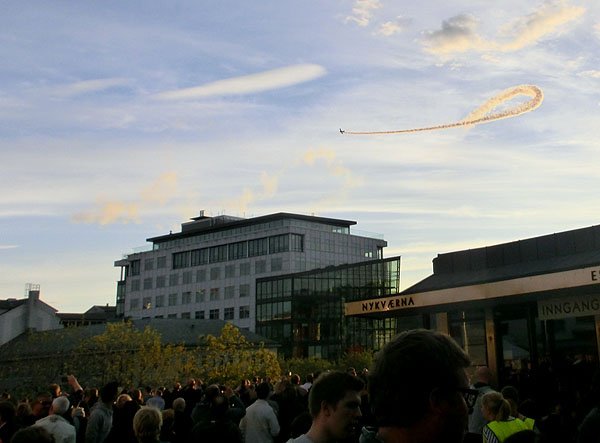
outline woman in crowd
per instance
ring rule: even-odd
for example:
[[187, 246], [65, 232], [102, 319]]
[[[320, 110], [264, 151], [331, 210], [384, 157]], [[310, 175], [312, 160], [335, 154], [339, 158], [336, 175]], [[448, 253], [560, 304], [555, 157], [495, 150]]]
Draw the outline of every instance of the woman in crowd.
[[488, 392], [482, 399], [482, 413], [488, 422], [483, 429], [483, 443], [502, 443], [506, 439], [512, 435], [522, 431], [528, 431], [532, 432], [522, 420], [511, 416], [511, 404], [503, 397], [501, 393], [495, 392]]

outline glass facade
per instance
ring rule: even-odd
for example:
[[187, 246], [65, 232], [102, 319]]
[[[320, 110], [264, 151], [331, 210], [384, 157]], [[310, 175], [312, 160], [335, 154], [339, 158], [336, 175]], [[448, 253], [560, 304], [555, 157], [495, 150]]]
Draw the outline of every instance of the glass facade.
[[281, 353], [286, 357], [318, 357], [334, 359], [349, 351], [359, 351], [363, 349], [379, 349], [397, 332], [397, 320], [392, 318], [383, 319], [354, 317], [344, 317], [344, 303], [373, 298], [388, 297], [398, 293], [399, 283], [400, 257], [389, 259], [372, 261], [350, 265], [345, 265], [290, 275], [258, 279], [256, 285], [256, 332], [282, 344]]

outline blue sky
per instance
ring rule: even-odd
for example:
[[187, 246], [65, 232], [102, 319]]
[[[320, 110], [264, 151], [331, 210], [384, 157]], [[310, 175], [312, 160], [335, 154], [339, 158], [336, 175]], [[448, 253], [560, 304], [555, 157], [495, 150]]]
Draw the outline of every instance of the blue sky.
[[[42, 299], [61, 311], [82, 311], [94, 304], [114, 303], [119, 270], [112, 263], [151, 237], [179, 230], [180, 224], [204, 209], [209, 214], [255, 216], [284, 211], [356, 220], [360, 230], [384, 234], [389, 244], [385, 255], [402, 255], [402, 288], [410, 286], [431, 273], [431, 260], [439, 253], [488, 245], [592, 225], [600, 223], [599, 127], [600, 81], [600, 4], [594, 0], [520, 1], [438, 1], [420, 2], [372, 0], [289, 2], [194, 1], [132, 2], [3, 2], [0, 18], [0, 150], [0, 298], [22, 297], [25, 283], [41, 283]], [[373, 131], [410, 129], [458, 122], [502, 91], [522, 84], [535, 85], [545, 93], [541, 107], [519, 116], [463, 128], [405, 134], [363, 136], [339, 134], [338, 129]], [[499, 112], [530, 100], [521, 94], [497, 106]]]

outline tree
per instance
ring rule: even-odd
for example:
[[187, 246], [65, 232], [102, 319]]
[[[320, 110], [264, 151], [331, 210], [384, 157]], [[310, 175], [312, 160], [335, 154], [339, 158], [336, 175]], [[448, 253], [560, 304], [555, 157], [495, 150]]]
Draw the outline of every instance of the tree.
[[223, 328], [219, 337], [211, 335], [205, 337], [206, 345], [202, 351], [202, 367], [203, 377], [211, 383], [225, 384], [231, 386], [235, 386], [243, 379], [255, 376], [276, 378], [281, 372], [275, 355], [264, 348], [264, 344], [261, 343], [258, 350], [253, 349], [253, 344], [247, 341], [239, 329], [228, 323]]

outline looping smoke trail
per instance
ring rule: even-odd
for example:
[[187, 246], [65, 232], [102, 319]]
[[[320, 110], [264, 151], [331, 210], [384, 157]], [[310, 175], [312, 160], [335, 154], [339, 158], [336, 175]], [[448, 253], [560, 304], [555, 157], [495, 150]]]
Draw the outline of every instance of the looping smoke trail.
[[[362, 135], [393, 134], [417, 132], [445, 129], [464, 126], [470, 126], [502, 119], [514, 117], [533, 110], [539, 107], [543, 100], [543, 92], [537, 86], [529, 85], [520, 85], [506, 90], [490, 99], [460, 122], [430, 127], [387, 131], [373, 131], [365, 132], [340, 130], [341, 134]], [[518, 95], [525, 95], [533, 98], [524, 103], [509, 108], [499, 112], [488, 114], [501, 104]]]

